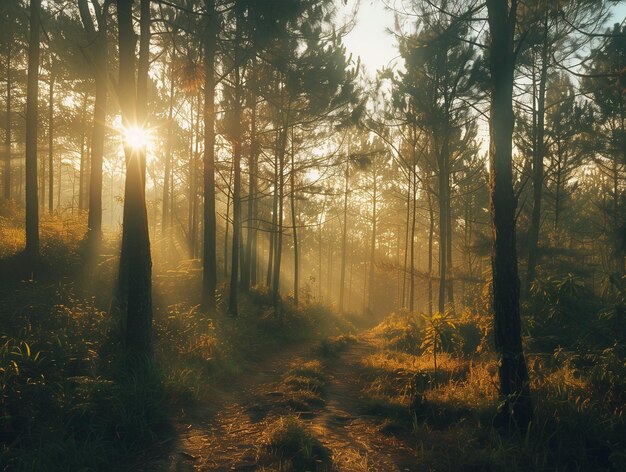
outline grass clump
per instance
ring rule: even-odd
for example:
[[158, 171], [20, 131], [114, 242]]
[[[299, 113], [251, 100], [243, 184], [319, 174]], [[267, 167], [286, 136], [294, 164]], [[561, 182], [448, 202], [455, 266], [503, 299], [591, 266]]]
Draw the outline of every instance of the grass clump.
[[314, 354], [325, 359], [330, 359], [337, 358], [341, 352], [345, 351], [348, 346], [357, 342], [356, 336], [349, 334], [344, 334], [342, 335], [330, 338], [325, 338], [319, 342], [319, 343], [314, 349]]
[[293, 416], [287, 416], [278, 419], [267, 427], [262, 443], [261, 454], [259, 458], [260, 462], [273, 463], [277, 462], [281, 465], [280, 470], [293, 471], [316, 470], [327, 470], [330, 460], [329, 451], [315, 438], [311, 432], [301, 420]]
[[323, 395], [324, 389], [328, 381], [327, 375], [324, 371], [324, 367], [320, 361], [309, 361], [291, 368], [284, 376], [277, 392], [282, 398], [281, 403], [291, 409], [298, 412], [310, 412], [310, 410], [324, 406], [325, 402]]

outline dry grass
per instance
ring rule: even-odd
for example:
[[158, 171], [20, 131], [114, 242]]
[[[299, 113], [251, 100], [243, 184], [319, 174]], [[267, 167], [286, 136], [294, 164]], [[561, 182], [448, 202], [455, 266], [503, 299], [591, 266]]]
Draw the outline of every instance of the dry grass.
[[273, 463], [274, 467], [272, 470], [295, 471], [314, 470], [330, 470], [330, 453], [313, 435], [306, 425], [299, 419], [293, 416], [279, 418], [268, 425], [262, 440], [258, 458], [259, 462], [266, 466]]

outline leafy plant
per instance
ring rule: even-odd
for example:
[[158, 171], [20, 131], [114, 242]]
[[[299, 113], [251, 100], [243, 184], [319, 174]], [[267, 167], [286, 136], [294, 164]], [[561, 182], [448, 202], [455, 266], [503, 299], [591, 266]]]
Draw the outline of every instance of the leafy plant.
[[437, 312], [430, 316], [423, 314], [422, 317], [426, 322], [424, 338], [421, 344], [421, 348], [425, 351], [433, 354], [434, 371], [437, 372], [437, 352], [443, 350], [444, 342], [454, 342], [457, 326], [457, 321], [451, 312], [448, 311], [444, 312]]

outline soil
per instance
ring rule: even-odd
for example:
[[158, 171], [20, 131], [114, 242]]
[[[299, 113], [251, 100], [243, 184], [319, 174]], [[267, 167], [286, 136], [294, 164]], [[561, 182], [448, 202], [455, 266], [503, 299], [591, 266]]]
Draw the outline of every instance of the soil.
[[329, 460], [319, 465], [318, 470], [349, 471], [406, 471], [417, 470], [416, 447], [409, 432], [389, 432], [382, 417], [362, 414], [362, 390], [368, 379], [362, 360], [380, 348], [375, 339], [367, 333], [363, 333], [334, 358], [325, 363], [328, 381], [322, 396], [324, 401], [303, 411], [294, 411], [282, 400], [281, 383], [283, 375], [292, 367], [317, 358], [312, 343], [293, 346], [266, 358], [250, 364], [248, 368], [212, 396], [211, 404], [198, 406], [180, 411], [174, 425], [176, 433], [168, 455], [146, 469], [166, 472], [209, 471], [286, 470], [280, 465], [263, 462], [262, 445], [267, 426], [281, 416], [298, 415], [315, 437], [328, 450]]

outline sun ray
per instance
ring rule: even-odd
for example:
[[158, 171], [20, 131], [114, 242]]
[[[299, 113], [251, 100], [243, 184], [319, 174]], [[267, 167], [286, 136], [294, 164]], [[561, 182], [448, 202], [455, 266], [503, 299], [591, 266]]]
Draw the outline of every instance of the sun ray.
[[143, 127], [135, 126], [131, 126], [129, 127], [124, 127], [122, 130], [122, 134], [125, 145], [126, 145], [135, 150], [145, 149], [149, 148], [152, 142], [153, 137], [152, 136], [151, 130]]

